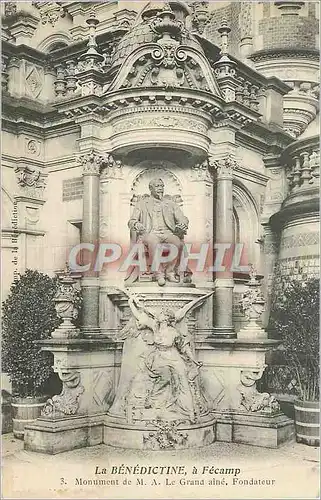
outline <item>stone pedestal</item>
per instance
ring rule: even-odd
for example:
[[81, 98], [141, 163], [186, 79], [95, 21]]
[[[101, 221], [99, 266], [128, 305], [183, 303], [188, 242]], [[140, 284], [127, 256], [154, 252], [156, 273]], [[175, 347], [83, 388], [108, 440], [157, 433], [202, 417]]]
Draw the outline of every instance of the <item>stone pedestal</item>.
[[256, 383], [262, 376], [266, 366], [265, 361], [266, 353], [278, 345], [278, 341], [265, 339], [246, 340], [226, 339], [218, 340], [214, 339], [197, 345], [198, 359], [204, 363], [201, 372], [203, 384], [209, 401], [212, 401], [212, 413], [216, 421], [216, 441], [236, 442], [274, 448], [280, 444], [293, 438], [294, 434], [294, 428], [293, 421], [281, 413], [279, 405], [275, 398], [267, 393], [260, 393], [256, 387]]
[[25, 432], [25, 449], [53, 454], [95, 444], [102, 443], [102, 427], [103, 419], [113, 399], [118, 365], [117, 344], [108, 340], [70, 339], [52, 339], [52, 340], [41, 341], [43, 351], [51, 351], [54, 355], [54, 371], [58, 373], [63, 385], [62, 392], [48, 400], [39, 419], [33, 424], [26, 427]]
[[194, 425], [181, 424], [177, 426], [175, 423], [159, 422], [158, 425], [153, 424], [141, 425], [131, 425], [114, 421], [107, 416], [104, 421], [103, 442], [112, 446], [129, 449], [156, 450], [198, 448], [211, 444], [215, 441], [215, 418], [211, 415], [202, 421]]
[[[114, 300], [123, 310], [131, 300], [135, 301], [131, 309], [138, 323], [133, 326], [133, 319], [124, 312], [128, 321], [123, 331], [124, 340], [121, 371], [115, 398], [107, 413], [104, 423], [104, 443], [117, 447], [144, 449], [180, 449], [206, 445], [215, 441], [215, 422], [209, 411], [207, 403], [202, 394], [199, 366], [194, 350], [193, 333], [195, 329], [195, 319], [189, 306], [200, 307], [210, 295], [203, 291], [192, 286], [168, 284], [162, 288], [152, 283], [148, 284], [139, 283], [131, 286], [130, 291], [123, 293], [115, 289]], [[146, 316], [159, 318], [157, 324], [148, 330], [145, 325]], [[165, 314], [169, 314], [178, 319], [168, 319]], [[142, 318], [138, 311], [144, 311]], [[177, 318], [182, 313], [181, 320]]]
[[267, 448], [277, 448], [284, 443], [294, 440], [295, 436], [294, 422], [281, 412], [272, 416], [268, 416], [263, 414], [247, 414], [235, 412], [224, 413], [218, 412], [214, 412], [216, 423], [216, 441], [231, 442], [256, 446]]

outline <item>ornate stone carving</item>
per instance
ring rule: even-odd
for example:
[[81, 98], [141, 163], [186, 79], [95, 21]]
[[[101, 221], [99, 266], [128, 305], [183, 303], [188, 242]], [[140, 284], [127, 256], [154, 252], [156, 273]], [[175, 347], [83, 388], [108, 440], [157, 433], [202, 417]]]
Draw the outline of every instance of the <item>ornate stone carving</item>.
[[8, 68], [8, 58], [2, 55], [1, 58], [2, 59], [1, 63], [1, 67], [2, 87], [2, 91], [5, 92], [8, 90], [8, 83], [9, 79]]
[[100, 175], [100, 172], [103, 165], [104, 165], [105, 159], [104, 155], [91, 151], [92, 152], [88, 153], [78, 156], [77, 161], [82, 165], [83, 169], [83, 175]]
[[17, 175], [17, 181], [20, 187], [24, 189], [31, 188], [43, 190], [45, 186], [45, 180], [40, 171], [35, 168], [26, 166], [24, 167], [16, 167], [15, 172]]
[[4, 4], [4, 13], [5, 17], [7, 17], [15, 15], [17, 11], [17, 2], [15, 1], [5, 1]]
[[112, 368], [108, 370], [98, 370], [94, 373], [93, 390], [93, 399], [97, 406], [104, 407], [102, 406], [108, 405], [112, 402], [114, 395], [114, 372]]
[[58, 316], [63, 322], [52, 332], [51, 336], [54, 338], [71, 338], [79, 336], [79, 331], [74, 324], [73, 321], [77, 319], [78, 315], [78, 309], [76, 305], [77, 296], [75, 290], [75, 283], [68, 268], [59, 277], [59, 286], [56, 294], [54, 298], [55, 308]]
[[247, 283], [247, 290], [242, 295], [240, 302], [241, 307], [246, 319], [248, 320], [247, 324], [238, 332], [238, 338], [243, 339], [262, 339], [267, 338], [267, 334], [258, 321], [259, 321], [265, 309], [265, 300], [261, 291], [261, 284], [256, 275], [256, 271], [251, 264], [250, 279]]
[[97, 51], [98, 47], [96, 40], [96, 28], [99, 22], [95, 15], [95, 11], [91, 11], [88, 18], [87, 17], [86, 22], [89, 27], [89, 36], [87, 45], [87, 49], [86, 53], [80, 56], [77, 70], [79, 73], [90, 70], [94, 70], [98, 72], [102, 72], [102, 67], [105, 57]]
[[247, 38], [252, 36], [253, 32], [252, 19], [252, 14], [253, 4], [250, 2], [240, 2], [241, 11], [240, 12], [240, 23], [241, 39]]
[[206, 0], [204, 1], [195, 1], [190, 4], [192, 10], [192, 14], [191, 19], [193, 28], [197, 31], [202, 35], [207, 25], [210, 21], [212, 16], [209, 12], [208, 7], [208, 1]]
[[151, 432], [147, 434], [143, 435], [144, 448], [149, 449], [157, 450], [158, 449], [174, 449], [183, 445], [187, 442], [188, 437], [187, 433], [180, 432], [177, 428], [180, 422], [178, 421], [165, 421], [157, 420], [149, 422], [149, 423], [157, 427], [157, 431]]
[[220, 29], [219, 27], [218, 31], [221, 37], [221, 52], [220, 52], [222, 56], [226, 56], [228, 52], [229, 36], [230, 31], [231, 33], [231, 28], [229, 27], [227, 22], [225, 18], [221, 24]]
[[263, 90], [258, 86], [249, 81], [246, 81], [243, 77], [239, 76], [236, 78], [237, 84], [235, 91], [235, 98], [236, 102], [240, 103], [247, 107], [254, 110], [254, 111], [258, 111], [259, 107], [259, 95]]
[[41, 145], [40, 141], [39, 141], [32, 139], [26, 139], [26, 151], [29, 155], [38, 157], [40, 155], [40, 151]]
[[194, 130], [200, 133], [205, 134], [207, 133], [207, 129], [206, 125], [198, 121], [183, 117], [178, 116], [164, 115], [157, 116], [136, 116], [129, 118], [124, 118], [116, 122], [113, 128], [116, 134], [125, 130], [130, 130], [140, 128], [144, 129], [149, 128], [181, 128], [189, 130]]
[[[123, 357], [119, 387], [109, 414], [127, 418], [128, 423], [148, 424], [152, 419], [164, 422], [173, 421], [189, 422], [194, 423], [200, 421], [201, 416], [208, 413], [207, 405], [203, 395], [199, 381], [199, 372], [202, 364], [196, 360], [193, 349], [192, 340], [187, 330], [186, 317], [193, 309], [200, 306], [212, 293], [207, 294], [190, 301], [178, 310], [176, 304], [176, 312], [169, 310], [169, 305], [162, 300], [163, 309], [156, 307], [153, 300], [150, 307], [146, 307], [144, 296], [138, 296], [127, 289], [122, 291], [128, 296], [128, 304], [133, 315], [121, 332], [121, 338], [125, 339], [123, 351]], [[131, 366], [136, 366], [135, 371], [128, 372], [129, 355], [131, 360]], [[138, 356], [137, 361], [133, 360], [133, 355]]]
[[77, 83], [78, 79], [76, 75], [76, 69], [77, 69], [75, 61], [71, 59], [71, 60], [66, 61], [65, 74], [66, 89], [66, 94], [68, 95], [73, 94], [77, 91], [78, 87]]
[[134, 179], [131, 191], [133, 195], [145, 195], [148, 191], [148, 183], [154, 178], [162, 177], [166, 185], [166, 189], [167, 193], [173, 196], [182, 194], [182, 186], [176, 175], [171, 171], [177, 167], [176, 165], [166, 161], [159, 160], [157, 161], [147, 161], [141, 162], [138, 166], [141, 170]]
[[266, 365], [262, 368], [257, 370], [242, 370], [240, 376], [241, 384], [237, 387], [241, 395], [241, 406], [250, 412], [261, 412], [269, 414], [280, 412], [280, 406], [276, 399], [268, 393], [258, 393], [256, 386], [256, 382], [261, 378]]
[[122, 178], [123, 176], [123, 172], [122, 163], [120, 160], [116, 160], [112, 154], [108, 153], [104, 154], [103, 167], [101, 173], [101, 178], [103, 179]]
[[32, 3], [39, 11], [41, 21], [42, 25], [49, 24], [54, 27], [57, 22], [59, 18], [63, 18], [65, 15], [65, 11], [62, 5], [64, 3], [62, 2], [33, 1]]
[[59, 376], [63, 384], [63, 388], [61, 394], [52, 396], [54, 397], [48, 399], [42, 411], [41, 415], [45, 417], [57, 417], [73, 415], [77, 414], [79, 407], [79, 401], [80, 397], [84, 392], [84, 387], [80, 384], [81, 380], [80, 373], [76, 371], [58, 369]]
[[284, 236], [281, 239], [281, 249], [287, 249], [297, 247], [305, 247], [313, 245], [319, 245], [319, 232], [308, 232], [306, 233], [301, 233], [296, 235]]
[[265, 301], [261, 291], [261, 286], [260, 282], [257, 278], [256, 272], [253, 266], [251, 266], [250, 275], [250, 279], [247, 283], [248, 288], [242, 296], [241, 301], [242, 307], [246, 317], [249, 321], [249, 325], [255, 329], [259, 327], [257, 321], [261, 316], [264, 310]]
[[[213, 178], [210, 172], [208, 159], [204, 161], [204, 162], [193, 165], [191, 169], [191, 175], [192, 179], [196, 180], [200, 180], [209, 182], [213, 182]], [[206, 193], [207, 197], [211, 195]]]
[[40, 94], [43, 88], [44, 82], [44, 78], [43, 69], [39, 67], [29, 65], [26, 71], [26, 75], [25, 79], [26, 83], [26, 88], [28, 92], [31, 96], [35, 98], [39, 97]]
[[215, 160], [211, 157], [208, 159], [210, 171], [216, 174], [217, 179], [222, 179], [220, 180], [226, 179], [228, 180], [233, 178], [233, 171], [237, 166], [237, 162], [232, 155], [229, 155], [224, 158]]
[[183, 22], [176, 19], [174, 12], [166, 5], [160, 12], [149, 21], [150, 29], [157, 36], [149, 38], [149, 43], [138, 47], [129, 55], [112, 84], [109, 90], [127, 87], [151, 87], [155, 86], [169, 88], [181, 87], [198, 89], [220, 95], [219, 89], [213, 76], [212, 70], [204, 54], [185, 41], [190, 35], [185, 30]]
[[66, 70], [63, 64], [59, 64], [56, 68], [56, 78], [54, 82], [54, 87], [56, 96], [58, 97], [62, 97], [65, 95], [67, 82], [65, 78], [66, 74]]

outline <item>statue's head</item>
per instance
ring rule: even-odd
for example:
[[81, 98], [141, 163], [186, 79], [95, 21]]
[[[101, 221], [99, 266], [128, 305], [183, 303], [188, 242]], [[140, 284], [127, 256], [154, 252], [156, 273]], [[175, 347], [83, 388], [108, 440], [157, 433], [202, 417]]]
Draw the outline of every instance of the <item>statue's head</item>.
[[157, 179], [152, 179], [149, 184], [149, 188], [152, 196], [155, 198], [160, 199], [163, 197], [164, 193], [164, 182], [162, 181], [163, 180], [159, 178]]
[[162, 310], [160, 314], [159, 315], [159, 320], [162, 322], [166, 322], [169, 326], [174, 324], [176, 322], [175, 313], [173, 310], [169, 309], [167, 310]]

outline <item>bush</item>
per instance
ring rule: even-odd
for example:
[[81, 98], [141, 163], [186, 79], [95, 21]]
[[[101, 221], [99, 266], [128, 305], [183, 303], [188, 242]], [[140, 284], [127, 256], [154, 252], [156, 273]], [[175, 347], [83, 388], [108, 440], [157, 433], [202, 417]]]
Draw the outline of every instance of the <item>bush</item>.
[[[319, 279], [312, 279], [305, 282], [294, 280], [286, 284], [282, 292], [275, 297], [272, 303], [270, 319], [270, 327], [274, 332], [274, 336], [282, 341], [281, 349], [286, 366], [283, 370], [280, 378], [287, 387], [294, 388], [301, 399], [314, 401], [319, 399], [319, 297]], [[272, 367], [268, 370], [272, 373], [278, 371], [277, 367]]]
[[52, 354], [48, 352], [41, 352], [39, 346], [35, 345], [34, 341], [49, 338], [52, 331], [57, 328], [61, 321], [57, 316], [53, 301], [58, 285], [58, 278], [52, 278], [35, 270], [27, 270], [11, 287], [9, 296], [3, 306], [2, 363], [3, 371], [7, 372], [11, 381], [15, 395], [22, 397], [43, 395], [43, 387], [49, 379], [52, 373]]

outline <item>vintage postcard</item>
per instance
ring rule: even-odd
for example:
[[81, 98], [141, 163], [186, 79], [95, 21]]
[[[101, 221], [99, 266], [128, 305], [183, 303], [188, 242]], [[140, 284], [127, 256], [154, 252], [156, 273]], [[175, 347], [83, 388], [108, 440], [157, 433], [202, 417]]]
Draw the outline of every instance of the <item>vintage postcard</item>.
[[1, 1], [2, 43], [2, 338], [2, 499], [9, 499], [273, 499], [319, 498], [319, 162], [319, 3], [314, 1], [185, 1], [107, 0], [101, 1]]

